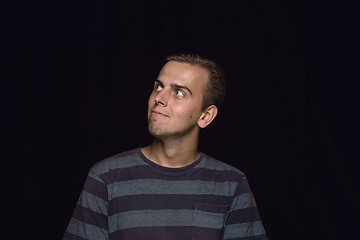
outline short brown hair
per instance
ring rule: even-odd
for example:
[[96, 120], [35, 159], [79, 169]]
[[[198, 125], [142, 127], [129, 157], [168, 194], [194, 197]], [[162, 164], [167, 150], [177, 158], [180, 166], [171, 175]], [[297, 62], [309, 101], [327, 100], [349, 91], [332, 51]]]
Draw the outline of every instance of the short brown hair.
[[203, 91], [203, 97], [202, 110], [211, 105], [215, 105], [219, 108], [223, 101], [225, 97], [225, 77], [223, 71], [220, 66], [217, 65], [214, 61], [201, 57], [196, 54], [176, 54], [178, 55], [173, 55], [166, 58], [167, 62], [173, 61], [182, 63], [186, 63], [197, 66], [201, 67], [208, 71], [209, 75], [208, 83], [207, 83], [206, 87]]

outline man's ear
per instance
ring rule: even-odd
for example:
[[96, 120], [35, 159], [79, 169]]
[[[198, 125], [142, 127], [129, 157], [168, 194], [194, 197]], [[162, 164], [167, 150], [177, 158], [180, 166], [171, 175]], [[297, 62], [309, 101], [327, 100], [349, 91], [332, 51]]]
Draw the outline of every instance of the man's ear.
[[200, 128], [204, 128], [208, 126], [213, 120], [217, 115], [218, 111], [218, 108], [214, 105], [210, 105], [212, 106], [207, 107], [203, 113], [202, 114], [198, 121], [198, 125]]

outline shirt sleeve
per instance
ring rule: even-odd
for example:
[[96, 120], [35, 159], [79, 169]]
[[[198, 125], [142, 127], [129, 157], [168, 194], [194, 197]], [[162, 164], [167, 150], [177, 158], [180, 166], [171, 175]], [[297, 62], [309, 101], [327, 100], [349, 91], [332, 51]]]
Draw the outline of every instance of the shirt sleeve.
[[91, 171], [90, 171], [87, 177], [85, 184], [83, 188], [69, 224], [64, 235], [63, 240], [75, 240], [92, 239], [97, 240], [108, 239], [108, 196], [107, 187], [104, 181], [97, 175]]
[[268, 240], [257, 208], [256, 203], [247, 180], [244, 176], [239, 184], [228, 215], [225, 226], [223, 239], [240, 240]]

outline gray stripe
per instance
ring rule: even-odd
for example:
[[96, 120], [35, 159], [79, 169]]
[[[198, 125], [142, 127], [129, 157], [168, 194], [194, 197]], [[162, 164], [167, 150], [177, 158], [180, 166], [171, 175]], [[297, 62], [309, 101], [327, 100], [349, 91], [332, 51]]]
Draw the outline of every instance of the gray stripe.
[[108, 233], [106, 230], [92, 225], [86, 224], [80, 221], [73, 218], [72, 218], [67, 229], [67, 232], [86, 239], [93, 240], [104, 239], [108, 239]]
[[116, 155], [112, 157], [106, 159], [101, 162], [93, 167], [91, 170], [95, 173], [99, 175], [107, 172], [112, 169], [123, 168], [127, 168], [136, 166], [141, 165], [147, 165], [139, 156], [136, 152], [132, 155], [124, 156], [118, 156]]
[[141, 210], [139, 211], [131, 211], [119, 213], [109, 217], [109, 231], [110, 233], [114, 232], [118, 230], [131, 228], [142, 227], [154, 227], [177, 226], [195, 226], [207, 228], [212, 228], [221, 229], [223, 226], [224, 214], [206, 213], [206, 212], [190, 210]]
[[256, 204], [254, 199], [252, 193], [245, 193], [235, 197], [232, 204], [231, 209], [232, 210], [236, 210], [253, 207], [256, 207]]
[[116, 182], [109, 185], [110, 192], [113, 195], [108, 197], [111, 199], [117, 197], [132, 195], [147, 194], [173, 194], [200, 195], [207, 194], [225, 196], [231, 196], [236, 190], [238, 183], [236, 182], [223, 182], [203, 181], [199, 180], [195, 181], [191, 180], [177, 181], [169, 181], [154, 179], [140, 179], [134, 180], [120, 182]]
[[210, 228], [221, 229], [224, 225], [225, 213], [212, 213], [201, 211], [195, 210], [195, 226], [206, 228]]
[[95, 196], [92, 194], [85, 191], [83, 191], [80, 198], [79, 199], [78, 204], [95, 212], [105, 215], [107, 215], [107, 201], [104, 200]]
[[255, 222], [250, 222], [238, 224], [227, 225], [225, 228], [224, 235], [224, 239], [229, 239], [245, 237], [252, 236], [256, 236], [265, 234], [265, 232], [262, 224], [261, 221], [253, 221]]
[[90, 170], [88, 176], [102, 183], [106, 183], [102, 180], [104, 179], [102, 179], [97, 175], [91, 171]]
[[243, 174], [243, 173], [234, 167], [218, 160], [206, 157], [205, 155], [204, 158], [200, 163], [201, 164], [196, 165], [195, 168], [203, 168], [212, 170], [229, 171], [233, 171], [237, 173]]
[[193, 221], [194, 217], [194, 210], [143, 210], [141, 211], [131, 211], [119, 213], [109, 217], [109, 233], [122, 229], [140, 227], [145, 227], [168, 226], [192, 226]]

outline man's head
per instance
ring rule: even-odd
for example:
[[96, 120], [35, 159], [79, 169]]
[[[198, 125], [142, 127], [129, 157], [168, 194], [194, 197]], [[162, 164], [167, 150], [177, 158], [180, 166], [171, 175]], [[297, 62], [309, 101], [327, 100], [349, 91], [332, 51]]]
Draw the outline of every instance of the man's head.
[[[185, 137], [196, 138], [201, 128], [208, 126], [216, 116], [218, 110], [217, 106], [221, 103], [224, 93], [224, 85], [220, 84], [223, 79], [223, 75], [215, 63], [195, 55], [178, 55], [167, 58], [168, 62], [164, 65], [155, 81], [153, 91], [150, 96], [149, 101], [148, 112], [149, 130], [152, 135], [158, 138], [177, 137]], [[217, 86], [220, 88], [220, 92], [215, 91]]]
[[202, 110], [211, 105], [215, 105], [219, 108], [223, 101], [225, 97], [225, 91], [226, 87], [225, 78], [224, 74], [220, 66], [218, 66], [215, 62], [205, 58], [201, 57], [196, 54], [176, 54], [178, 55], [173, 55], [166, 58], [167, 62], [173, 61], [183, 63], [187, 63], [191, 65], [198, 66], [204, 69], [208, 72], [209, 76], [208, 77], [208, 81], [206, 86], [203, 90], [203, 97]]

